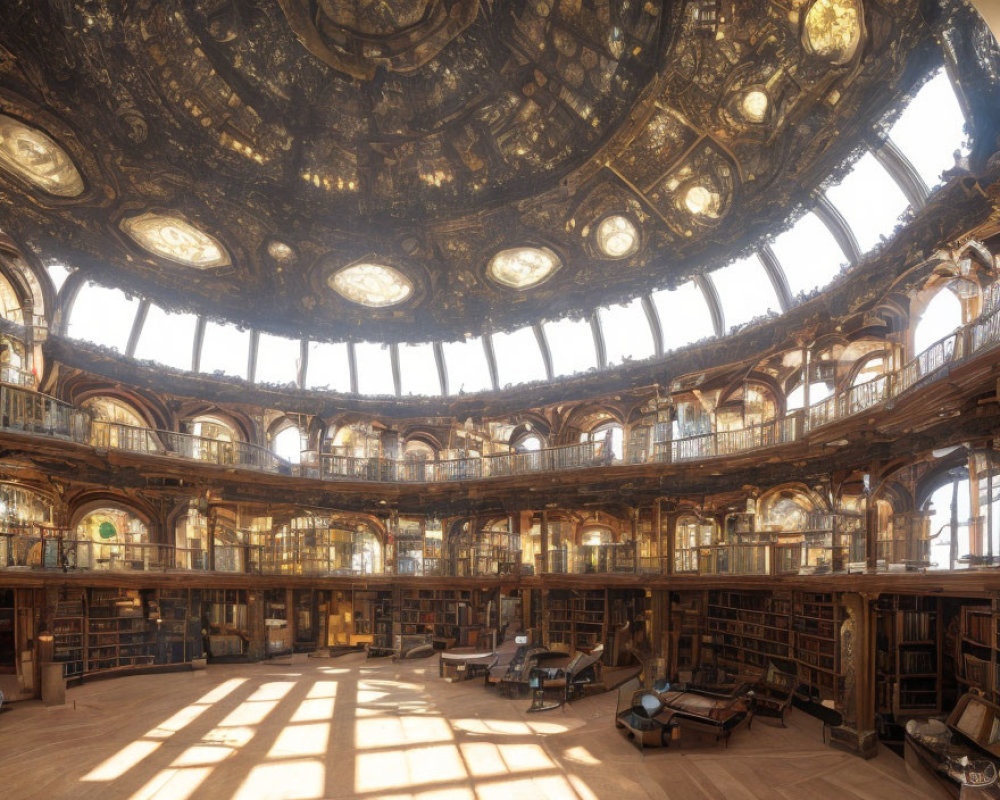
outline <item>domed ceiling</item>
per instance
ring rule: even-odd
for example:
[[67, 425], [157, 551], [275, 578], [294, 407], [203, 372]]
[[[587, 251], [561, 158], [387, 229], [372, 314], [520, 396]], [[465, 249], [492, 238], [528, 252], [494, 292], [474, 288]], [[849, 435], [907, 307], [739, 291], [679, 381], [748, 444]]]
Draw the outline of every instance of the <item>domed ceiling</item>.
[[780, 2], [549, 0], [502, 2], [487, 0], [12, 0], [0, 25], [0, 198], [0, 226], [30, 244], [42, 258], [82, 268], [93, 280], [147, 294], [168, 308], [186, 308], [279, 332], [316, 338], [409, 341], [454, 338], [576, 313], [681, 281], [725, 259], [783, 223], [858, 142], [858, 136], [934, 51], [916, 0], [787, 0]]

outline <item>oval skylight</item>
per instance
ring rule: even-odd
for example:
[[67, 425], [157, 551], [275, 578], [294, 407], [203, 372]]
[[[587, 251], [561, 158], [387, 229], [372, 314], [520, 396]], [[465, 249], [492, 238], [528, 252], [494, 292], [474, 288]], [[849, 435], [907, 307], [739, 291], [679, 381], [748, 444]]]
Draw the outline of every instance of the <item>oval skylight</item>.
[[526, 289], [544, 282], [562, 266], [561, 258], [548, 248], [524, 246], [502, 250], [491, 259], [487, 267], [487, 272], [492, 279], [504, 286], [516, 289]]
[[328, 278], [328, 285], [346, 299], [357, 304], [377, 308], [397, 305], [410, 297], [413, 291], [412, 281], [399, 270], [386, 265], [365, 262], [348, 266], [336, 272]]
[[803, 25], [803, 40], [808, 51], [835, 64], [845, 63], [853, 57], [861, 42], [861, 9], [857, 0], [815, 0], [806, 13]]
[[742, 97], [740, 101], [740, 109], [744, 117], [749, 121], [754, 123], [758, 123], [762, 122], [766, 119], [769, 105], [769, 98], [766, 92], [760, 89], [753, 89], [746, 92]]
[[638, 229], [629, 217], [622, 215], [611, 215], [603, 219], [597, 227], [595, 235], [598, 249], [606, 256], [610, 258], [623, 258], [632, 254], [638, 249], [639, 241]]
[[719, 194], [700, 184], [689, 187], [684, 196], [684, 205], [689, 212], [695, 216], [718, 217], [721, 204], [721, 200]]
[[84, 180], [67, 152], [44, 132], [5, 115], [0, 115], [0, 167], [50, 194], [62, 197], [76, 197], [84, 191]]
[[201, 269], [226, 266], [231, 263], [228, 251], [213, 237], [188, 222], [179, 216], [149, 212], [137, 216], [124, 219], [120, 224], [121, 229], [143, 248], [154, 255], [190, 267]]

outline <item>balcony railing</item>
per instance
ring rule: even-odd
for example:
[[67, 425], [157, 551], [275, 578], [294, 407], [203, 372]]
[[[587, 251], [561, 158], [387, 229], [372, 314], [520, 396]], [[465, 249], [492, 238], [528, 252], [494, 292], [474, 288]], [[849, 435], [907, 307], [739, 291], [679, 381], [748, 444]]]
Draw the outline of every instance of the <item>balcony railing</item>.
[[[800, 441], [811, 431], [856, 414], [867, 412], [941, 375], [948, 366], [1000, 343], [1000, 308], [939, 340], [898, 370], [847, 389], [779, 419], [739, 429], [642, 444], [640, 459], [633, 452], [616, 461], [600, 440], [527, 452], [428, 461], [363, 458], [323, 453], [300, 465], [293, 465], [264, 447], [241, 441], [228, 442], [177, 432], [151, 429], [101, 420], [92, 421], [86, 413], [54, 398], [6, 383], [0, 383], [0, 429], [68, 439], [103, 449], [155, 455], [278, 474], [292, 474], [329, 481], [354, 481], [384, 483], [440, 483], [573, 470], [599, 466], [696, 461], [747, 453]], [[669, 425], [654, 426], [656, 437], [667, 435]]]

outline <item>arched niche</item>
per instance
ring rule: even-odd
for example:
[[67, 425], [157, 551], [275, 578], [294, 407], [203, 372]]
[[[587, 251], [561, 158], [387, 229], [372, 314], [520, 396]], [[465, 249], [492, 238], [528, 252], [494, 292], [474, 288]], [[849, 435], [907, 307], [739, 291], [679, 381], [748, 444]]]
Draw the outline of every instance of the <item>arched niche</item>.
[[720, 530], [716, 520], [696, 513], [682, 513], [678, 518], [676, 524], [674, 554], [674, 568], [676, 573], [699, 573], [701, 566], [700, 554], [720, 542]]
[[119, 569], [143, 571], [164, 566], [162, 548], [150, 544], [148, 521], [134, 509], [123, 504], [103, 503], [78, 512], [74, 525], [75, 543], [75, 567], [99, 570], [115, 570]]

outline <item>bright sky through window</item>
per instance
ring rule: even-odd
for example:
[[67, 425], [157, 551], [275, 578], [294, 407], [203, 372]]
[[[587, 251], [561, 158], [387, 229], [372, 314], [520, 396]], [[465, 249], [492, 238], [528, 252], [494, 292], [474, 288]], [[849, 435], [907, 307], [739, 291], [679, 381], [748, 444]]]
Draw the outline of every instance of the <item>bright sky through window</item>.
[[88, 281], [79, 290], [71, 307], [68, 335], [72, 338], [81, 339], [102, 346], [125, 352], [137, 310], [139, 306], [139, 300], [127, 297], [121, 290], [101, 286]]
[[543, 328], [553, 363], [554, 375], [562, 376], [585, 372], [597, 366], [596, 352], [594, 347], [592, 331], [588, 320], [564, 318], [559, 320], [543, 322]]
[[962, 324], [962, 316], [961, 303], [953, 292], [943, 287], [934, 295], [921, 315], [914, 331], [914, 355], [918, 355], [939, 340], [950, 334]]
[[829, 187], [826, 191], [826, 196], [846, 220], [853, 232], [863, 253], [867, 253], [877, 244], [882, 236], [890, 237], [908, 205], [905, 195], [889, 174], [871, 153], [866, 153], [838, 185]]
[[272, 443], [272, 449], [275, 454], [292, 464], [299, 464], [302, 447], [302, 440], [300, 432], [298, 428], [294, 426], [289, 426], [284, 428], [274, 436]]
[[698, 285], [690, 281], [673, 290], [663, 290], [652, 293], [651, 297], [657, 312], [664, 339], [663, 346], [665, 351], [673, 350], [695, 341], [714, 336], [715, 332], [711, 316], [703, 293]]
[[175, 369], [191, 371], [192, 367], [193, 347], [198, 318], [194, 314], [168, 312], [154, 304], [150, 304], [137, 344], [135, 355], [136, 359], [153, 361]]
[[628, 360], [641, 360], [653, 356], [655, 352], [652, 331], [640, 298], [636, 298], [623, 305], [612, 305], [598, 310], [605, 347], [608, 365], [620, 364]]
[[441, 390], [436, 361], [434, 354], [433, 343], [402, 343], [398, 346], [401, 380], [401, 392], [405, 395], [414, 395], [435, 396], [441, 394]]
[[[834, 393], [832, 389], [826, 382], [817, 382], [810, 384], [809, 389], [810, 395], [808, 404], [813, 405], [826, 399]], [[804, 408], [804, 385], [800, 383], [786, 396], [786, 412]]]
[[74, 271], [63, 264], [57, 263], [46, 265], [46, 270], [53, 284], [55, 290], [58, 294], [69, 275]]
[[261, 331], [258, 335], [258, 344], [255, 377], [255, 382], [278, 385], [297, 384], [299, 362], [301, 358], [301, 346], [299, 340], [274, 335]]
[[741, 325], [769, 312], [780, 312], [780, 306], [772, 284], [757, 255], [753, 254], [708, 274], [719, 297], [724, 319], [724, 328], [729, 333], [734, 326]]
[[792, 297], [815, 290], [828, 285], [848, 261], [828, 228], [814, 213], [810, 212], [803, 216], [788, 230], [777, 236], [771, 243], [771, 247], [784, 272]]
[[246, 378], [247, 374], [250, 339], [250, 330], [241, 330], [230, 324], [220, 324], [210, 321], [206, 323], [201, 355], [200, 372], [207, 374], [221, 372], [227, 375]]
[[355, 354], [358, 378], [358, 390], [360, 394], [390, 396], [395, 394], [395, 390], [392, 373], [391, 352], [388, 345], [366, 342], [357, 342], [355, 346]]
[[501, 388], [507, 385], [514, 385], [534, 381], [543, 381], [547, 378], [543, 359], [532, 327], [527, 326], [508, 333], [495, 333], [492, 338]]
[[338, 392], [346, 393], [351, 391], [350, 372], [348, 348], [346, 343], [310, 342], [308, 348], [308, 361], [306, 389], [325, 389]]
[[444, 355], [448, 378], [448, 388], [451, 395], [484, 391], [492, 388], [491, 380], [481, 337], [474, 337], [460, 342], [447, 342], [443, 344]]
[[889, 131], [889, 136], [913, 165], [927, 186], [932, 189], [940, 183], [942, 172], [955, 166], [954, 152], [959, 150], [962, 155], [968, 154], [967, 138], [964, 130], [965, 118], [946, 72], [942, 68], [922, 87]]

